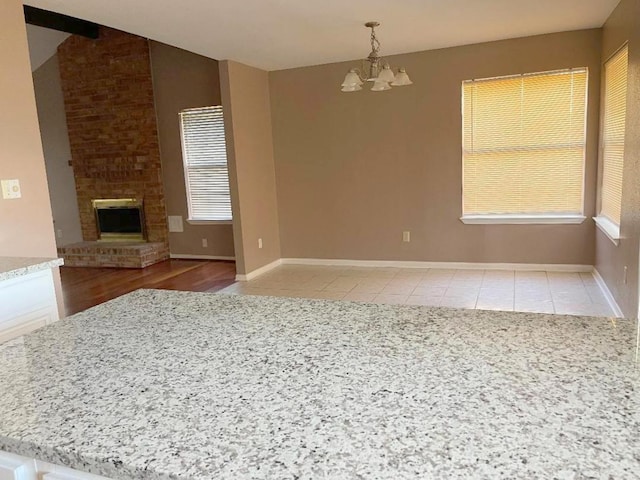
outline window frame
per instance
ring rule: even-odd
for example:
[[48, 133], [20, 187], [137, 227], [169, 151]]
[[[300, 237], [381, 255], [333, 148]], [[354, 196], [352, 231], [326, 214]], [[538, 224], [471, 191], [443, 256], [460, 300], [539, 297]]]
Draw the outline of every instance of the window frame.
[[[613, 52], [602, 64], [602, 83], [600, 113], [599, 133], [598, 172], [597, 213], [593, 219], [596, 225], [615, 246], [618, 246], [621, 237], [620, 232], [620, 225], [602, 213], [603, 182], [604, 160], [604, 145], [606, 97], [606, 90], [607, 86], [606, 77], [606, 65], [625, 49], [627, 50], [627, 70], [628, 68], [629, 42], [625, 41], [622, 45]], [[628, 71], [627, 74], [626, 82], [627, 96], [625, 103], [625, 138], [626, 136], [626, 111], [628, 107]], [[623, 151], [623, 164], [624, 166], [625, 155]]]
[[[227, 219], [214, 219], [194, 218], [193, 211], [191, 190], [189, 180], [189, 169], [187, 153], [187, 148], [185, 140], [183, 115], [191, 111], [218, 108], [222, 111], [223, 128], [224, 130], [224, 110], [222, 105], [210, 105], [212, 106], [196, 107], [183, 109], [178, 114], [181, 145], [185, 192], [187, 203], [187, 208], [188, 216], [186, 220], [187, 224], [200, 225], [229, 225], [233, 224], [233, 211], [231, 211], [231, 217]], [[229, 172], [228, 155], [226, 155], [226, 161], [227, 176], [230, 182]], [[231, 191], [228, 196], [231, 205]], [[226, 136], [225, 138], [225, 154], [226, 152]]]
[[[585, 212], [585, 192], [586, 174], [587, 130], [589, 95], [589, 85], [590, 73], [589, 68], [585, 66], [519, 74], [506, 75], [466, 80], [461, 82], [461, 157], [462, 162], [461, 196], [462, 214], [459, 220], [465, 224], [496, 224], [519, 225], [527, 224], [531, 225], [540, 224], [582, 224], [586, 219]], [[464, 214], [464, 207], [464, 152], [465, 129], [464, 129], [465, 97], [464, 93], [465, 83], [478, 81], [521, 78], [525, 77], [551, 75], [584, 70], [586, 74], [585, 89], [584, 132], [584, 148], [582, 161], [581, 198], [581, 208], [580, 213], [574, 214], [531, 213], [507, 214]]]

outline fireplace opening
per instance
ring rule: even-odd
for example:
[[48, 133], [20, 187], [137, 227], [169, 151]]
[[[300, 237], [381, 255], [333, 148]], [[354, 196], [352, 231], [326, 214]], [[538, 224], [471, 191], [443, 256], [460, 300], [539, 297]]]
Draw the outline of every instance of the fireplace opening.
[[97, 225], [98, 241], [146, 241], [146, 236], [143, 207], [142, 201], [130, 198], [123, 199], [98, 199], [92, 200]]

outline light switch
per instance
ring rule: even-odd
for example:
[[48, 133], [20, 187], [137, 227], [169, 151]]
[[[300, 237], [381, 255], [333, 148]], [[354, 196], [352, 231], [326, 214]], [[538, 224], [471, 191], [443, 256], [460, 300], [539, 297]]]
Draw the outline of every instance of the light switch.
[[18, 179], [10, 179], [8, 180], [2, 180], [1, 183], [3, 199], [16, 199], [21, 198], [21, 193], [19, 181]]

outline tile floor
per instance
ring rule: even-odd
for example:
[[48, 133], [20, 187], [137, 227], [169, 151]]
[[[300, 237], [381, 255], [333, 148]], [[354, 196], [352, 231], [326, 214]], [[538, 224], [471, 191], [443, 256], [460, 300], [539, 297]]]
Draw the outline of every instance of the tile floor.
[[419, 269], [407, 268], [308, 266], [283, 265], [249, 282], [237, 282], [219, 292], [226, 293], [328, 299], [380, 303], [437, 306], [491, 310], [568, 314], [594, 316], [613, 316], [614, 314], [591, 273], [576, 273], [533, 271], [491, 270]]

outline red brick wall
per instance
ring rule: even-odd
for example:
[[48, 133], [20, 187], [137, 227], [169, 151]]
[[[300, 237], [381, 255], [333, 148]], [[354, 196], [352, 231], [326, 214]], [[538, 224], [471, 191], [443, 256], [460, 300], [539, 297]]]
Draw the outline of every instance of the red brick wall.
[[93, 40], [77, 36], [70, 37], [57, 49], [78, 199], [83, 237], [88, 241], [97, 239], [96, 223], [91, 204], [92, 198], [143, 198], [148, 239], [153, 242], [167, 242], [167, 227], [150, 62], [148, 39], [107, 28], [101, 27], [99, 39]]

